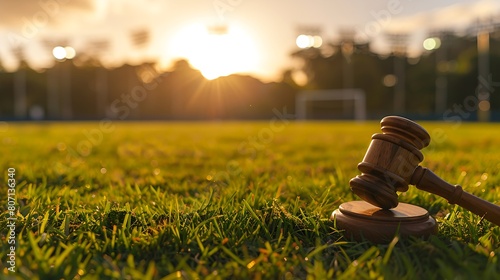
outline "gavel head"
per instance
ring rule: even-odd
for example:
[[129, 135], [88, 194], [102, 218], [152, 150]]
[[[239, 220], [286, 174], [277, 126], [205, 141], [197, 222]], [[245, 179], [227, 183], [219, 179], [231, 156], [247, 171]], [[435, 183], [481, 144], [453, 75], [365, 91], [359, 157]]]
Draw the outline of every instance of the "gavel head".
[[415, 170], [419, 164], [423, 159], [423, 154], [419, 151], [430, 143], [430, 137], [426, 130], [416, 123], [403, 117], [395, 116], [389, 116], [381, 119], [381, 126], [382, 134], [374, 134], [370, 145], [361, 163], [357, 167], [363, 173], [350, 180], [350, 187], [353, 192], [367, 202], [384, 209], [395, 208], [398, 204], [398, 198], [397, 191], [404, 192], [408, 190], [408, 185]]

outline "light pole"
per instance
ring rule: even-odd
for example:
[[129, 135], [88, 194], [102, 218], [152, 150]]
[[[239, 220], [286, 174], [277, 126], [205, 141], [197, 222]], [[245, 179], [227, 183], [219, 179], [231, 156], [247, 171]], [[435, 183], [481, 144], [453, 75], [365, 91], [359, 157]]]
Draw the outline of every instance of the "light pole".
[[108, 107], [108, 71], [104, 66], [102, 62], [102, 53], [105, 53], [109, 48], [109, 42], [106, 40], [96, 40], [98, 41], [90, 42], [89, 49], [92, 55], [95, 56], [100, 63], [100, 65], [96, 71], [96, 94], [97, 108], [98, 114], [102, 114], [101, 118], [102, 117], [108, 117], [110, 114], [107, 109]]
[[435, 113], [440, 114], [446, 110], [447, 96], [447, 90], [448, 80], [447, 82], [446, 68], [442, 66], [447, 63], [447, 50], [448, 42], [451, 38], [451, 33], [446, 31], [441, 31], [429, 34], [432, 36], [424, 40], [423, 45], [424, 49], [428, 51], [435, 51], [436, 61], [436, 77], [435, 86], [436, 90], [435, 95]]
[[394, 95], [394, 113], [399, 114], [405, 112], [405, 70], [406, 44], [408, 36], [405, 34], [397, 33], [392, 34], [386, 34], [391, 44], [392, 52], [394, 59], [394, 71], [396, 78], [395, 90]]
[[320, 53], [320, 49], [323, 45], [323, 37], [319, 34], [321, 34], [321, 28], [316, 26], [301, 26], [297, 28], [297, 36], [295, 41], [296, 45], [300, 50], [292, 55], [304, 59], [300, 62], [303, 64], [297, 67], [302, 69], [298, 71], [293, 71], [292, 76], [294, 82], [301, 85], [305, 85], [311, 81], [311, 73], [307, 69], [308, 58], [314, 57]]
[[72, 96], [71, 85], [71, 63], [68, 61], [72, 59], [77, 55], [75, 49], [69, 46], [55, 46], [52, 51], [53, 57], [59, 62], [63, 63], [61, 70], [62, 70], [61, 75], [62, 92], [61, 101], [62, 108], [61, 109], [61, 118], [68, 120], [72, 118], [72, 101], [71, 94]]
[[349, 88], [353, 88], [354, 84], [353, 77], [353, 69], [352, 64], [351, 57], [354, 52], [355, 45], [354, 44], [354, 30], [345, 29], [340, 31], [341, 40], [340, 44], [340, 48], [343, 55], [345, 59], [343, 61], [343, 88], [345, 89]]
[[15, 48], [14, 52], [19, 61], [19, 66], [14, 76], [14, 114], [17, 119], [25, 119], [27, 116], [27, 97], [26, 74], [26, 65], [24, 65], [23, 48]]
[[[60, 85], [59, 80], [60, 78], [58, 68], [55, 64], [46, 70], [47, 98], [47, 114], [48, 118], [53, 119], [57, 119], [61, 118]], [[45, 47], [50, 53], [52, 58], [58, 60], [57, 56], [62, 58], [60, 59], [65, 59], [65, 52], [64, 48], [54, 47], [56, 46], [66, 44], [49, 39], [47, 39], [42, 41]]]
[[478, 109], [477, 113], [478, 121], [487, 122], [490, 120], [490, 86], [489, 49], [489, 37], [490, 33], [493, 29], [494, 25], [492, 18], [486, 20], [477, 22], [476, 29], [477, 42], [478, 60], [478, 77], [479, 83], [477, 89], [478, 105]]

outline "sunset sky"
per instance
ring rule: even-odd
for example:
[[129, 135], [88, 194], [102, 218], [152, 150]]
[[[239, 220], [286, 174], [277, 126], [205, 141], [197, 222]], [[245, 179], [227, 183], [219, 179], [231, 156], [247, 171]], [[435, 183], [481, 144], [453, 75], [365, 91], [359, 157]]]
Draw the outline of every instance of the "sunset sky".
[[[345, 1], [321, 0], [155, 0], [0, 0], [0, 62], [11, 71], [18, 65], [11, 49], [22, 47], [29, 63], [36, 68], [49, 67], [53, 62], [52, 47], [62, 44], [74, 47], [78, 56], [83, 53], [99, 55], [108, 66], [117, 66], [125, 62], [137, 63], [143, 60], [158, 61], [167, 68], [172, 61], [181, 57], [186, 58], [208, 78], [239, 72], [254, 75], [265, 80], [278, 79], [282, 71], [292, 65], [290, 53], [296, 50], [295, 40], [304, 28], [319, 28], [325, 41], [335, 40], [341, 28], [350, 28], [357, 31], [357, 40], [371, 39], [375, 51], [388, 52], [388, 44], [383, 35], [387, 30], [410, 32], [409, 52], [416, 56], [422, 49], [421, 43], [429, 30], [451, 28], [462, 31], [471, 21], [500, 13], [500, 1], [487, 0], [473, 1], [419, 1], [401, 0]], [[141, 45], [134, 45], [131, 34], [149, 34], [145, 43]], [[220, 27], [226, 25], [227, 33], [223, 35], [208, 32], [209, 27]], [[99, 51], [94, 47], [100, 44]]]

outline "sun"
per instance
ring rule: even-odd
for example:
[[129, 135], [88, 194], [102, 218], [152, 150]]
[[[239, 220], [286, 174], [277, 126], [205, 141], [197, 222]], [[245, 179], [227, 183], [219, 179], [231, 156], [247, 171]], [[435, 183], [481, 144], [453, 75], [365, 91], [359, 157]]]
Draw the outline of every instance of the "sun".
[[230, 28], [225, 25], [206, 26], [199, 24], [194, 24], [181, 30], [173, 39], [171, 45], [176, 56], [186, 58], [194, 68], [198, 69], [206, 79], [212, 80], [219, 77], [237, 73], [246, 73], [254, 71], [257, 64], [257, 54], [254, 42], [247, 32], [242, 29], [235, 27]]

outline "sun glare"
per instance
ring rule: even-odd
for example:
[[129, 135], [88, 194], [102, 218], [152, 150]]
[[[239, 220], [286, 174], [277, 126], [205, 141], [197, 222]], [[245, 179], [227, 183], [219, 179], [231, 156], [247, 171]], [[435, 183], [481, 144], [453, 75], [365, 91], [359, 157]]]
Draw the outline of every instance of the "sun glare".
[[222, 26], [213, 26], [194, 25], [187, 27], [178, 34], [173, 41], [173, 51], [179, 56], [187, 59], [193, 67], [201, 71], [202, 75], [206, 78], [211, 80], [223, 76], [238, 73], [250, 72], [255, 69], [257, 62], [257, 56], [254, 43], [248, 34], [242, 30], [233, 27], [229, 28]]

